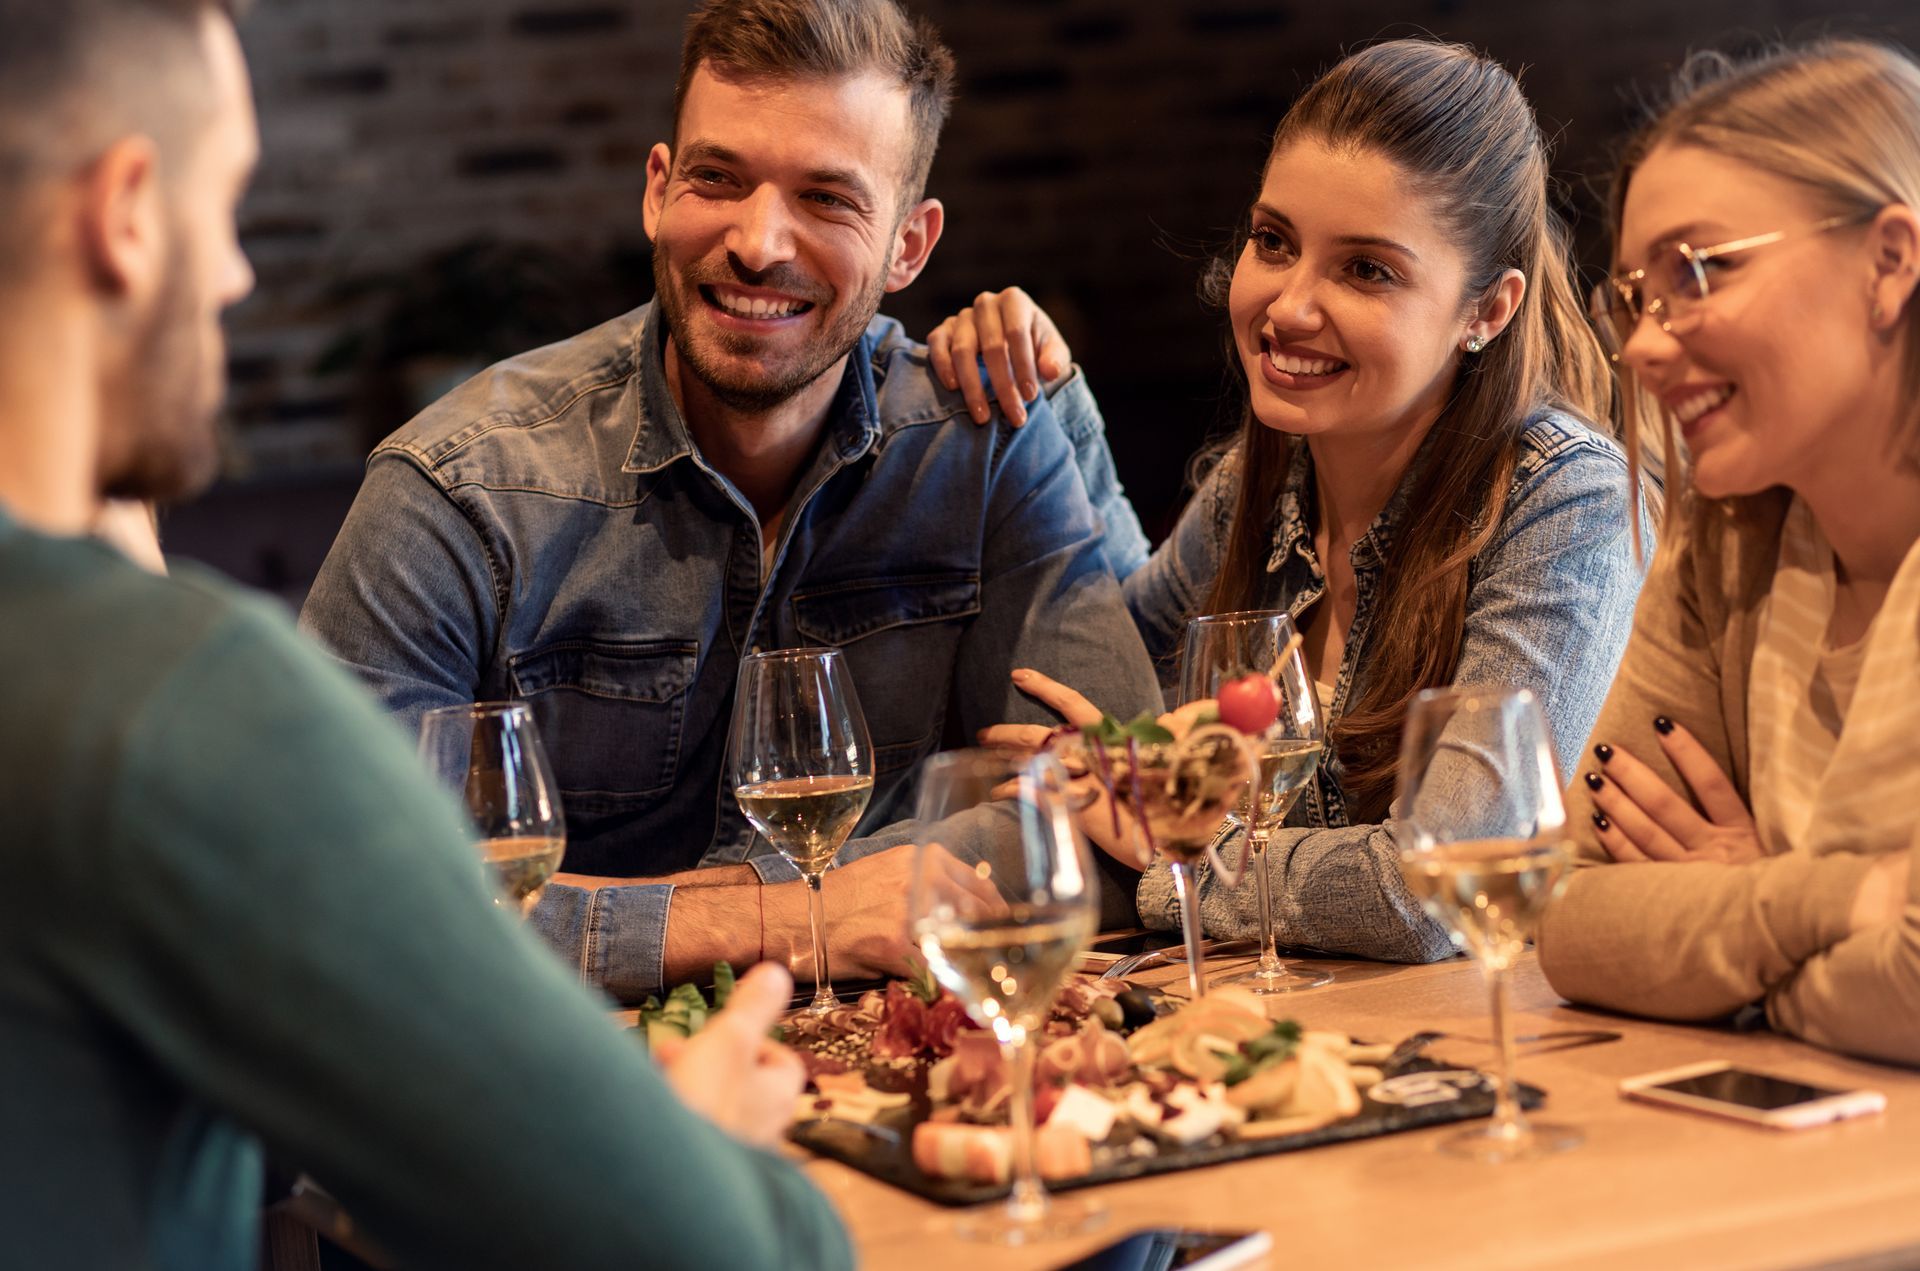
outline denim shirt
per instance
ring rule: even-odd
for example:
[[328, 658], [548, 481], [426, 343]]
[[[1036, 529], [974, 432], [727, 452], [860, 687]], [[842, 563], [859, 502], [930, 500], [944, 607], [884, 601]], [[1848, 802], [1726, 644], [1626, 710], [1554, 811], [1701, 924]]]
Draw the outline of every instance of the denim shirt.
[[[1531, 688], [1545, 711], [1561, 771], [1571, 773], [1623, 652], [1645, 566], [1632, 553], [1626, 460], [1618, 445], [1566, 415], [1542, 414], [1527, 422], [1501, 527], [1470, 564], [1466, 614], [1454, 684]], [[1448, 935], [1412, 898], [1397, 871], [1393, 815], [1385, 825], [1352, 825], [1331, 746], [1311, 785], [1273, 838], [1267, 855], [1278, 943], [1396, 961], [1433, 961], [1454, 951]], [[1166, 676], [1173, 672], [1188, 615], [1200, 612], [1223, 554], [1237, 485], [1237, 451], [1217, 465], [1183, 514], [1172, 536], [1146, 561], [1122, 559], [1125, 595], [1147, 646]], [[1314, 490], [1311, 451], [1298, 445], [1281, 497], [1261, 605], [1299, 616], [1326, 592], [1306, 508]], [[1340, 717], [1363, 682], [1384, 570], [1408, 507], [1406, 479], [1350, 553], [1358, 598], [1334, 688], [1329, 720]], [[1230, 889], [1203, 864], [1199, 889], [1203, 926], [1210, 936], [1233, 938], [1258, 934], [1257, 892], [1249, 881]], [[1136, 898], [1144, 922], [1155, 927], [1178, 928], [1178, 905], [1168, 868], [1156, 864], [1142, 876]], [[1463, 806], [1497, 803], [1501, 792], [1482, 770], [1450, 787]], [[1438, 458], [1425, 446], [1409, 471]]]
[[[1025, 428], [975, 425], [891, 319], [875, 319], [852, 353], [815, 457], [800, 481], [770, 556], [750, 502], [699, 454], [665, 382], [663, 323], [649, 305], [567, 341], [500, 363], [435, 404], [374, 450], [364, 484], [306, 604], [301, 620], [409, 726], [432, 706], [517, 698], [531, 704], [560, 786], [568, 827], [567, 871], [628, 878], [748, 861], [765, 882], [798, 877], [748, 826], [732, 796], [725, 760], [737, 665], [747, 650], [826, 645], [843, 650], [870, 733], [876, 768], [875, 794], [842, 860], [906, 840], [886, 827], [912, 812], [912, 772], [919, 759], [994, 722], [1048, 720], [1008, 679], [1022, 665], [1095, 690], [1129, 710], [1158, 708], [1158, 687], [1102, 550], [1137, 558], [1145, 542], [1112, 474], [1097, 408], [1078, 372], [1048, 390]], [[594, 981], [625, 997], [660, 987], [671, 886], [632, 884], [595, 890], [549, 886], [533, 920]], [[1081, 483], [1080, 466], [1100, 483], [1107, 534]]]

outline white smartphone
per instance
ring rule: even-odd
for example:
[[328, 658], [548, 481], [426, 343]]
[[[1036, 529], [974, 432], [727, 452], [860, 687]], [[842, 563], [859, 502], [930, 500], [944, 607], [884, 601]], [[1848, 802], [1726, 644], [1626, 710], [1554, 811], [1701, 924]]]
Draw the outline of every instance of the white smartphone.
[[1723, 1061], [1708, 1061], [1622, 1080], [1621, 1093], [1632, 1099], [1725, 1117], [1775, 1129], [1796, 1129], [1883, 1111], [1885, 1095], [1874, 1090], [1840, 1090], [1743, 1069]]

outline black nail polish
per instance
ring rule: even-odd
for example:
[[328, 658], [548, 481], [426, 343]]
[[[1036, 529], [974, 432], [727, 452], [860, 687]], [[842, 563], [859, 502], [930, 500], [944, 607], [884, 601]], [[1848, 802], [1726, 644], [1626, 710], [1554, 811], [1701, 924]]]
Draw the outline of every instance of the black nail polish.
[[1613, 749], [1608, 743], [1598, 743], [1593, 748], [1593, 753], [1597, 760], [1603, 765], [1609, 762], [1613, 754]]
[[1655, 718], [1653, 722], [1653, 726], [1657, 732], [1663, 735], [1670, 734], [1674, 727], [1673, 720], [1663, 715]]
[[1588, 772], [1584, 776], [1584, 780], [1590, 789], [1597, 792], [1604, 788], [1604, 780], [1599, 773]]
[[1610, 820], [1602, 813], [1596, 812], [1592, 814], [1592, 821], [1599, 830], [1604, 831], [1611, 829], [1611, 825]]

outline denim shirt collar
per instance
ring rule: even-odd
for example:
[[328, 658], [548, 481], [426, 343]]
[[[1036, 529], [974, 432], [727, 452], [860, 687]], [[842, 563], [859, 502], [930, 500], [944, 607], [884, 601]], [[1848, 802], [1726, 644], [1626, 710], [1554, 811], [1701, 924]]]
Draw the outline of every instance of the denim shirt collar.
[[[1294, 445], [1279, 502], [1279, 516], [1266, 569], [1269, 574], [1281, 572], [1289, 559], [1296, 556], [1318, 568], [1307, 510], [1314, 495], [1314, 470], [1310, 447], [1303, 441]], [[1350, 561], [1356, 572], [1382, 569], [1390, 555], [1396, 535], [1407, 517], [1410, 491], [1437, 454], [1436, 429], [1430, 429], [1388, 501], [1351, 550]]]
[[[665, 342], [668, 336], [662, 308], [656, 300], [637, 334], [635, 355], [639, 369], [639, 419], [623, 472], [650, 473], [698, 453], [691, 433], [669, 387], [664, 364]], [[831, 447], [843, 463], [868, 452], [881, 438], [873, 374], [874, 334], [869, 327], [848, 355], [846, 371], [827, 415], [823, 452]]]
[[1293, 445], [1288, 470], [1280, 497], [1278, 522], [1275, 528], [1272, 549], [1266, 567], [1269, 574], [1281, 572], [1291, 557], [1297, 556], [1309, 563], [1314, 561], [1311, 530], [1305, 511], [1312, 492], [1313, 469], [1310, 450], [1304, 442]]

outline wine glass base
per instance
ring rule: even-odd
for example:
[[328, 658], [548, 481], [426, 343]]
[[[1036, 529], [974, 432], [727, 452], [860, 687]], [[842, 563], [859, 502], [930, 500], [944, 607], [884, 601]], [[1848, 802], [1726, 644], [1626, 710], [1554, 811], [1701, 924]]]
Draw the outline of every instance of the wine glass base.
[[1217, 980], [1216, 984], [1237, 986], [1259, 995], [1281, 995], [1319, 987], [1332, 983], [1335, 978], [1331, 972], [1314, 966], [1292, 963], [1264, 971], [1258, 967], [1234, 976]]
[[1072, 1237], [1097, 1228], [1106, 1221], [1110, 1212], [1105, 1205], [1089, 1198], [1049, 1198], [1037, 1214], [1019, 1212], [1010, 1202], [958, 1216], [952, 1223], [953, 1234], [967, 1240], [1010, 1246], [1018, 1246]]
[[1441, 1141], [1439, 1148], [1441, 1154], [1488, 1163], [1497, 1163], [1538, 1158], [1573, 1149], [1584, 1143], [1584, 1134], [1572, 1127], [1529, 1121], [1520, 1126], [1516, 1132], [1496, 1124], [1488, 1124], [1454, 1134]]
[[803, 1013], [815, 1016], [822, 1016], [842, 1005], [829, 986], [817, 989], [803, 1009]]

